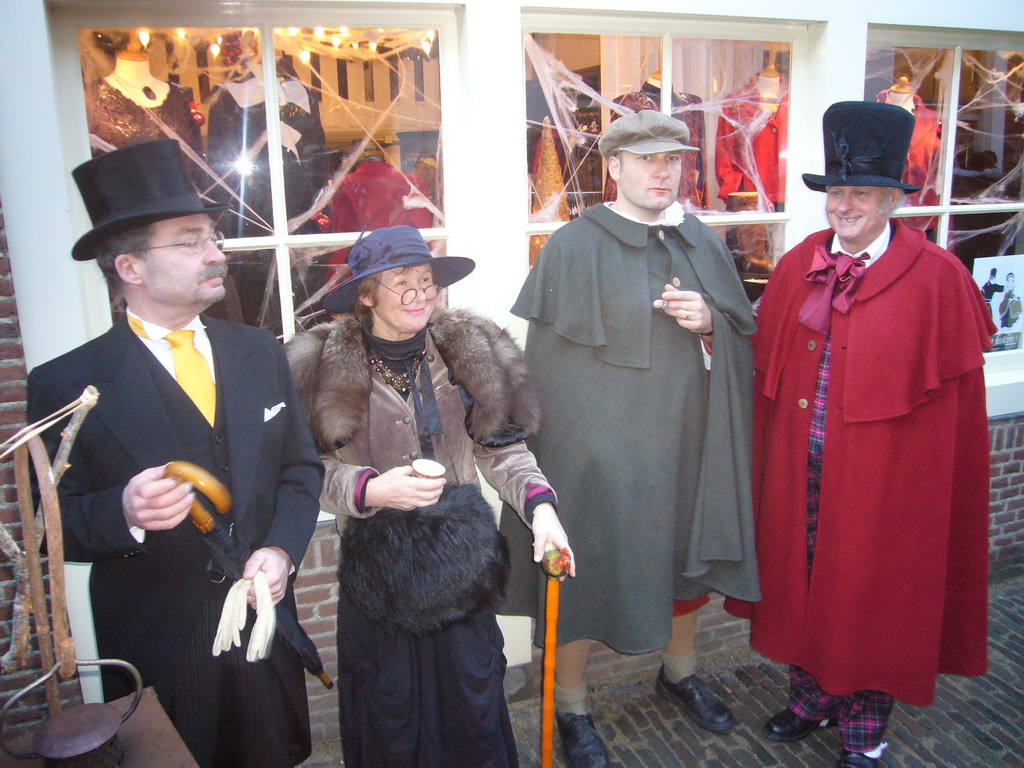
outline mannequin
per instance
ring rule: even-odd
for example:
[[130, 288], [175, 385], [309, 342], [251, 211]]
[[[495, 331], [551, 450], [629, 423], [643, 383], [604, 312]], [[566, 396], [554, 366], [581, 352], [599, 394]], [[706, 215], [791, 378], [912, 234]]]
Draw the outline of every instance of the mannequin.
[[93, 156], [109, 149], [104, 143], [118, 148], [140, 141], [170, 137], [187, 143], [197, 154], [202, 152], [202, 139], [199, 124], [194, 117], [200, 114], [192, 109], [193, 90], [182, 85], [161, 81], [151, 73], [148, 58], [137, 36], [133, 35], [126, 49], [117, 53], [113, 72], [101, 79], [90, 83], [86, 88], [86, 104], [90, 135], [99, 140], [94, 143]]
[[124, 51], [119, 52], [116, 57], [114, 71], [102, 80], [136, 104], [144, 108], [158, 107], [164, 103], [170, 91], [170, 84], [154, 77], [150, 71], [148, 59], [140, 43], [133, 39]]
[[781, 89], [781, 76], [772, 60], [765, 69], [758, 73], [755, 87], [761, 99], [760, 106], [764, 112], [775, 113], [779, 108]]
[[909, 79], [905, 76], [901, 76], [891, 87], [886, 95], [886, 102], [900, 106], [912, 113], [915, 111], [914, 100], [915, 93], [909, 83]]
[[[241, 200], [230, 198], [216, 187], [212, 194], [230, 204], [237, 215], [226, 214], [221, 221], [222, 230], [230, 237], [267, 235], [272, 226], [272, 207], [267, 147], [262, 146], [245, 169], [239, 168], [239, 158], [248, 157], [250, 148], [265, 140], [266, 125], [265, 88], [261, 63], [253, 62], [242, 80], [224, 82], [217, 87], [210, 100], [208, 144], [208, 162], [215, 172], [233, 187]], [[284, 170], [286, 214], [291, 218], [307, 210], [327, 180], [325, 135], [320, 118], [318, 94], [298, 80], [287, 59], [277, 61], [278, 79], [277, 83]], [[315, 222], [307, 220], [294, 231], [303, 233], [320, 231]]]
[[[936, 205], [939, 201], [938, 192], [938, 169], [941, 145], [941, 127], [938, 112], [928, 107], [917, 93], [907, 76], [899, 76], [891, 87], [880, 92], [875, 101], [899, 105], [915, 116], [915, 125], [903, 178], [905, 182], [921, 186], [920, 190], [907, 195], [906, 206]], [[901, 219], [904, 223], [928, 231], [933, 230], [937, 222], [936, 217], [909, 217]]]
[[788, 124], [788, 83], [775, 64], [776, 51], [770, 51], [768, 63], [743, 86], [725, 96], [716, 139], [715, 171], [719, 186], [718, 197], [729, 206], [735, 206], [740, 198], [732, 196], [736, 192], [758, 193], [757, 211], [783, 211], [785, 198], [785, 159]]

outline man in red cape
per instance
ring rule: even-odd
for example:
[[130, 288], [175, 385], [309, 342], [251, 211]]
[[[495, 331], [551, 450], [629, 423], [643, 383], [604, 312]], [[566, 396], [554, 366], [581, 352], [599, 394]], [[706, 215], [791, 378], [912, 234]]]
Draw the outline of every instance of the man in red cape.
[[824, 725], [838, 725], [842, 748], [837, 768], [867, 768], [879, 764], [886, 724], [896, 699], [920, 707], [933, 702], [936, 674], [982, 675], [986, 669], [989, 442], [982, 365], [994, 328], [984, 300], [966, 268], [952, 254], [927, 241], [923, 233], [889, 217], [905, 194], [918, 188], [901, 181], [915, 120], [897, 106], [862, 102], [832, 104], [823, 118], [827, 175], [802, 175], [809, 188], [825, 192], [829, 229], [813, 234], [781, 259], [761, 301], [755, 337], [755, 453], [753, 486], [762, 602], [728, 602], [729, 611], [752, 618], [751, 646], [774, 660], [790, 665], [789, 704], [765, 724], [765, 736], [779, 742], [797, 741]]

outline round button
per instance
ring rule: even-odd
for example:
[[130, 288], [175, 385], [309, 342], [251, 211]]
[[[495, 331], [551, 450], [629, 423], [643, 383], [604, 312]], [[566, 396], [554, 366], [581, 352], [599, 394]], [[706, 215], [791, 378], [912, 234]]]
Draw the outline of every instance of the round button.
[[221, 467], [221, 471], [226, 474], [230, 471], [229, 469], [229, 465], [225, 464]]
[[676, 288], [680, 288], [681, 282], [679, 278], [674, 276], [671, 280], [671, 284]]
[[810, 340], [807, 345], [809, 350], [812, 351], [816, 350], [817, 344], [815, 340]]
[[415, 451], [411, 453], [410, 454], [410, 458], [414, 460], [419, 458], [419, 453]]
[[429, 353], [426, 357], [426, 361], [429, 363], [433, 363], [435, 359], [434, 355]]
[[808, 400], [804, 398], [800, 398], [798, 401], [798, 405], [801, 409], [805, 409], [809, 406]]
[[408, 416], [403, 417], [402, 422], [402, 423], [407, 424], [411, 423], [411, 417], [407, 415]]
[[663, 241], [664, 241], [665, 237], [664, 231], [659, 229], [658, 232], [658, 238]]

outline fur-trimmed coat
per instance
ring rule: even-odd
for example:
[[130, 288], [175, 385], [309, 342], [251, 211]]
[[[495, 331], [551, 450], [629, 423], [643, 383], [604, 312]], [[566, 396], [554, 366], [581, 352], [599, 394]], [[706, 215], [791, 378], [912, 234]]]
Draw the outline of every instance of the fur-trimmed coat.
[[[522, 516], [529, 489], [549, 485], [522, 440], [540, 426], [538, 398], [528, 379], [523, 355], [513, 340], [493, 322], [464, 310], [451, 310], [440, 313], [430, 325], [426, 340], [426, 354], [442, 424], [443, 437], [434, 440], [434, 459], [445, 466], [448, 483], [477, 483], [477, 465], [487, 482]], [[414, 406], [372, 372], [360, 321], [350, 314], [294, 337], [286, 348], [294, 379], [327, 472], [320, 501], [323, 509], [338, 516], [340, 529], [344, 527], [345, 516], [368, 516], [375, 509], [358, 510], [355, 501], [358, 485], [367, 469], [383, 472], [421, 457]]]

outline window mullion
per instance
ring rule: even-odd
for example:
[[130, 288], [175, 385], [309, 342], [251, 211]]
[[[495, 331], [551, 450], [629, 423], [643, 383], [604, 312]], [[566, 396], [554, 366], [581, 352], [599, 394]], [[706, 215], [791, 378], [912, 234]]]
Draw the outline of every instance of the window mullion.
[[284, 340], [289, 339], [295, 332], [290, 256], [290, 249], [279, 242], [288, 236], [288, 226], [282, 153], [279, 93], [277, 88], [276, 53], [273, 27], [265, 23], [261, 28], [262, 63], [264, 74], [264, 105], [266, 110], [267, 154], [269, 164], [274, 235], [279, 244], [275, 248], [276, 278], [279, 290], [279, 304]]
[[951, 219], [953, 173], [956, 149], [955, 133], [959, 108], [959, 99], [962, 53], [962, 46], [955, 46], [952, 51], [953, 59], [951, 63], [948, 109], [948, 113], [940, 117], [948, 128], [949, 139], [944, 142], [942, 164], [944, 168], [940, 201], [947, 209], [939, 218], [937, 236], [937, 243], [943, 247], [947, 247]]

